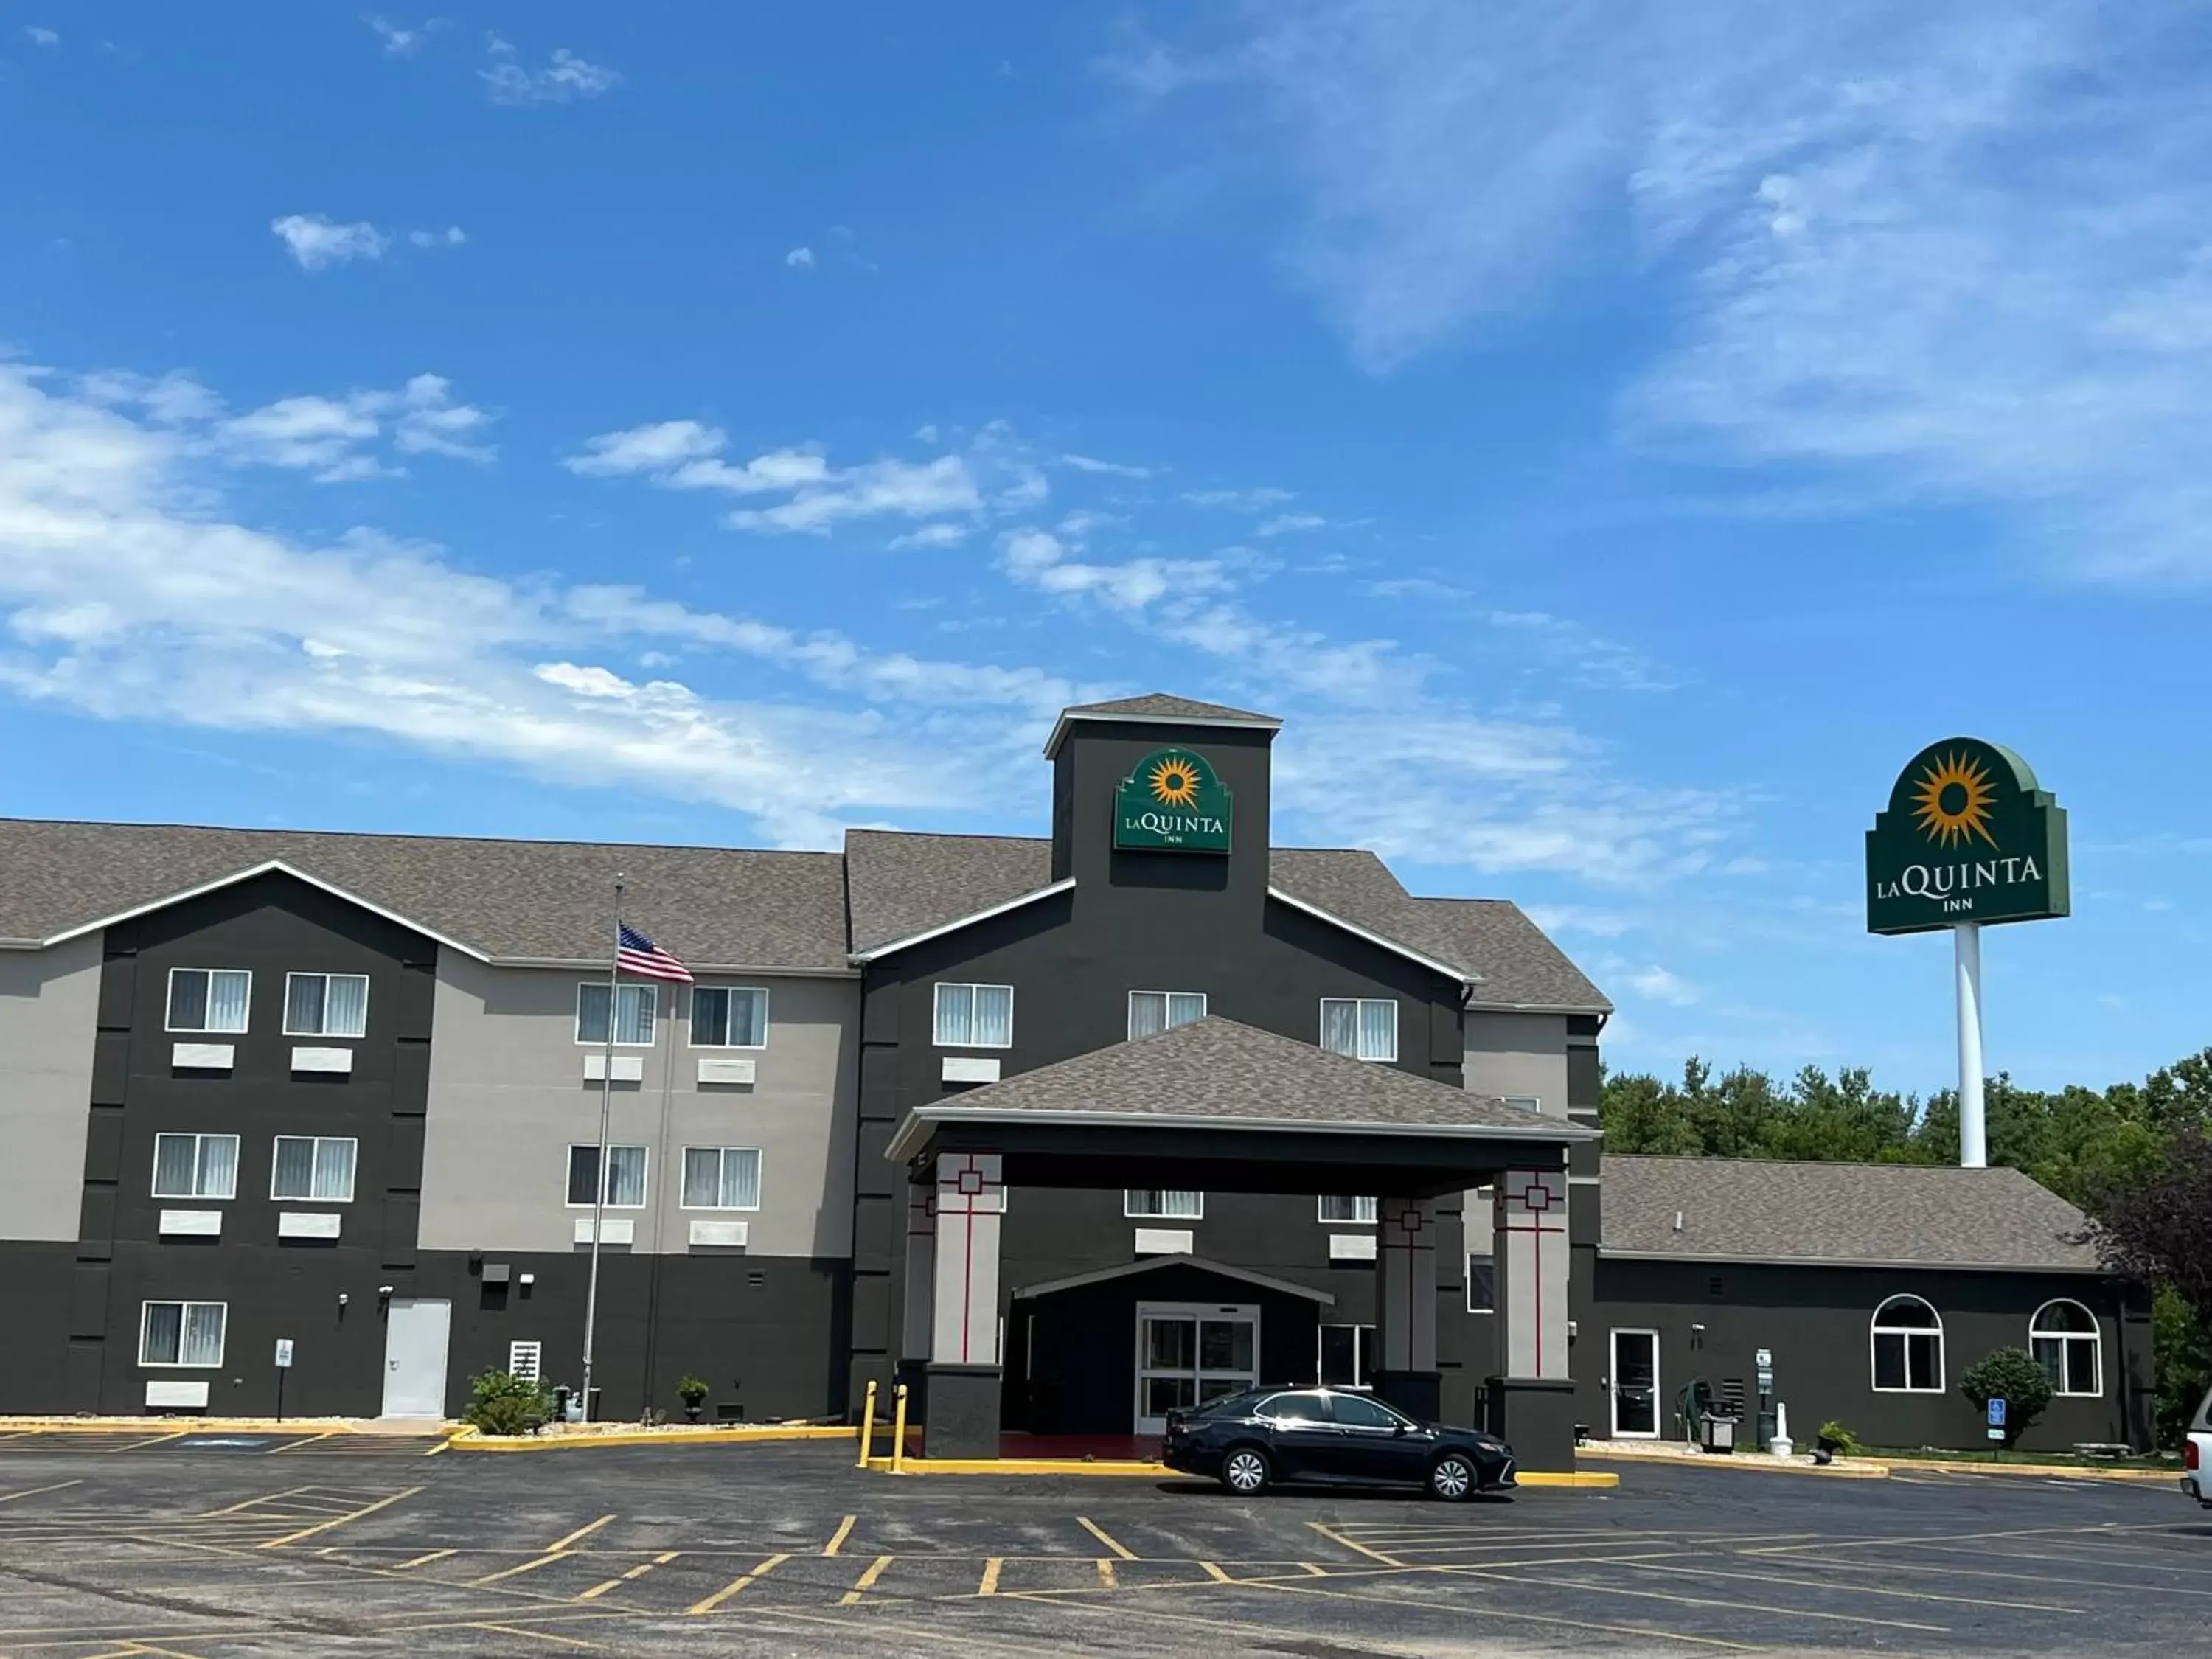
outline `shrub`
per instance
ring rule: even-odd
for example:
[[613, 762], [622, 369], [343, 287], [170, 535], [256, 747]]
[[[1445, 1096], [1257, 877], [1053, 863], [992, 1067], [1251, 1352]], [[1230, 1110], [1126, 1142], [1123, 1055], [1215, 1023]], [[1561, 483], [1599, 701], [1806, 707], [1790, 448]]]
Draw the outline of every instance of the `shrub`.
[[2002, 1431], [2003, 1449], [2011, 1449], [2021, 1434], [2039, 1417], [2052, 1398], [2052, 1384], [2041, 1366], [2026, 1352], [2014, 1346], [1994, 1350], [1966, 1373], [1960, 1384], [1961, 1393], [1980, 1410], [1985, 1410], [1990, 1400], [2001, 1397], [2007, 1401], [2006, 1420]]
[[513, 1436], [535, 1432], [553, 1413], [550, 1396], [540, 1381], [505, 1371], [489, 1371], [471, 1379], [471, 1401], [463, 1413], [464, 1420], [488, 1435]]
[[1826, 1444], [1837, 1453], [1845, 1455], [1855, 1455], [1860, 1451], [1861, 1446], [1854, 1433], [1838, 1421], [1831, 1419], [1821, 1425], [1818, 1432], [1818, 1443]]
[[710, 1393], [710, 1385], [705, 1381], [694, 1375], [686, 1375], [679, 1379], [676, 1385], [676, 1392], [688, 1407], [702, 1403]]

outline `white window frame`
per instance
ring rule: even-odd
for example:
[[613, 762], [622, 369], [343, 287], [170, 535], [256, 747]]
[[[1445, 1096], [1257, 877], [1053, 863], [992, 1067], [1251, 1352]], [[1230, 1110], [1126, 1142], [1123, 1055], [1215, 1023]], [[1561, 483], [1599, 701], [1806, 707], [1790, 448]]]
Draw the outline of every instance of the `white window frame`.
[[758, 1195], [765, 1195], [765, 1160], [763, 1149], [757, 1146], [708, 1146], [690, 1145], [681, 1148], [684, 1166], [688, 1166], [690, 1154], [696, 1152], [715, 1152], [718, 1155], [716, 1190], [720, 1191], [723, 1161], [732, 1153], [750, 1153], [756, 1161], [756, 1202], [750, 1206], [711, 1205], [694, 1205], [682, 1197], [688, 1168], [679, 1167], [678, 1177], [680, 1210], [729, 1213], [757, 1213], [763, 1207]]
[[1498, 1097], [1505, 1104], [1522, 1107], [1540, 1114], [1543, 1109], [1540, 1097], [1534, 1095], [1508, 1094]]
[[[938, 981], [933, 988], [932, 1025], [933, 1047], [943, 1048], [977, 1048], [1011, 1049], [1015, 1018], [1014, 988], [1010, 985], [973, 981]], [[941, 1040], [937, 1036], [940, 1028], [939, 1010], [943, 994], [946, 990], [963, 988], [972, 992], [981, 989], [1004, 990], [1007, 999], [1007, 1041], [1000, 1044], [975, 1041], [952, 1042]], [[970, 1039], [974, 1035], [971, 998]]]
[[[343, 1041], [363, 1039], [366, 1034], [371, 977], [366, 974], [329, 972], [288, 972], [286, 978], [282, 1034], [287, 1036], [317, 1036]], [[362, 985], [362, 1030], [357, 1033], [330, 1031], [326, 1030], [311, 1031], [296, 1029], [290, 1023], [292, 982], [297, 979], [318, 978], [325, 981], [324, 1004], [326, 1026], [329, 1003], [328, 981], [339, 978], [359, 980]]]
[[[221, 1370], [228, 1339], [228, 1303], [163, 1297], [143, 1301], [137, 1360], [140, 1369], [189, 1370]], [[151, 1308], [156, 1305], [176, 1306], [179, 1310], [179, 1354], [182, 1351], [183, 1334], [192, 1308], [211, 1306], [222, 1310], [222, 1333], [215, 1358], [203, 1362], [153, 1360], [146, 1358]]]
[[[691, 1048], [722, 1050], [763, 1051], [769, 1045], [770, 994], [769, 988], [749, 985], [694, 983], [691, 1007], [686, 1011], [687, 1042]], [[758, 995], [762, 1017], [760, 1020], [761, 1041], [751, 1043], [702, 1042], [697, 1036], [696, 1000], [701, 992]]]
[[[1205, 1192], [1188, 1189], [1124, 1189], [1124, 1218], [1166, 1221], [1199, 1221], [1204, 1219]], [[1164, 1196], [1173, 1191], [1197, 1199], [1196, 1209], [1187, 1213], [1164, 1210], [1145, 1211], [1134, 1207], [1133, 1200], [1139, 1192], [1158, 1192]]]
[[[2092, 1369], [2094, 1387], [2089, 1390], [2069, 1389], [2063, 1386], [2069, 1368], [2065, 1361], [2065, 1347], [2062, 1346], [2059, 1376], [2052, 1381], [2054, 1398], [2104, 1398], [2103, 1329], [2094, 1311], [2075, 1298], [2057, 1297], [2037, 1309], [2029, 1322], [2029, 1353], [2041, 1364], [2034, 1347], [2038, 1341], [2089, 1344], [2094, 1357]], [[2039, 1331], [2038, 1326], [2045, 1314], [2060, 1306], [2073, 1308], [2091, 1322], [2087, 1331]]]
[[[1466, 1311], [1469, 1313], [1494, 1315], [1496, 1311], [1495, 1255], [1468, 1251], [1467, 1255], [1463, 1285]], [[1488, 1305], [1478, 1305], [1474, 1294], [1474, 1287], [1477, 1280], [1475, 1270], [1478, 1265], [1486, 1265], [1492, 1276], [1492, 1291]]]
[[[1612, 1328], [1607, 1343], [1608, 1375], [1606, 1382], [1608, 1432], [1613, 1439], [1656, 1441], [1663, 1437], [1668, 1424], [1662, 1382], [1662, 1360], [1661, 1334], [1656, 1328]], [[1650, 1338], [1652, 1364], [1652, 1427], [1648, 1431], [1628, 1431], [1620, 1427], [1620, 1339], [1623, 1336]]]
[[[1869, 1324], [1869, 1381], [1872, 1392], [1892, 1394], [1943, 1395], [1948, 1367], [1946, 1334], [1941, 1314], [1926, 1298], [1911, 1293], [1901, 1293], [1887, 1297], [1875, 1310]], [[1879, 1383], [1875, 1343], [1883, 1334], [1905, 1338], [1905, 1386], [1887, 1387]], [[1911, 1339], [1916, 1336], [1925, 1338], [1932, 1335], [1935, 1340], [1936, 1376], [1933, 1387], [1917, 1388], [1911, 1385]], [[1927, 1310], [1936, 1322], [1933, 1327], [1885, 1324], [1882, 1316], [1889, 1308], [1904, 1302], [1916, 1303]]]
[[[618, 1031], [620, 993], [638, 992], [653, 1005], [654, 1036], [641, 1042], [624, 1041], [617, 1036], [614, 1048], [652, 1048], [658, 1040], [660, 1016], [658, 1006], [658, 984], [631, 982], [620, 983], [610, 1006], [610, 1026]], [[606, 979], [578, 981], [574, 1023], [575, 1045], [601, 1049], [606, 1046], [606, 1038], [586, 1039], [581, 1031], [581, 1000], [586, 990], [609, 988]]]
[[[536, 1381], [542, 1379], [542, 1340], [518, 1340], [510, 1341], [507, 1371], [512, 1375]], [[526, 1370], [523, 1363], [526, 1358]]]
[[[1316, 1218], [1321, 1224], [1347, 1226], [1374, 1226], [1379, 1222], [1379, 1198], [1372, 1195], [1353, 1194], [1325, 1194], [1316, 1197]], [[1328, 1215], [1325, 1206], [1334, 1199], [1340, 1200], [1350, 1198], [1355, 1206], [1355, 1214], [1350, 1218]], [[1368, 1212], [1363, 1216], [1356, 1212], [1363, 1204]]]
[[1396, 1063], [1400, 1053], [1398, 1000], [1394, 998], [1325, 997], [1320, 1000], [1319, 1042], [1326, 1050], [1328, 1024], [1327, 1008], [1333, 1004], [1352, 1004], [1355, 1008], [1354, 1021], [1355, 1047], [1362, 1038], [1365, 1029], [1364, 1016], [1364, 1008], [1370, 1005], [1386, 1005], [1391, 1009], [1389, 1054], [1371, 1055], [1356, 1053], [1349, 1057], [1359, 1060], [1364, 1063]]
[[[232, 1201], [236, 1196], [239, 1159], [242, 1148], [240, 1135], [185, 1131], [162, 1131], [156, 1133], [152, 1173], [149, 1176], [149, 1196], [156, 1199], [208, 1201]], [[193, 1139], [193, 1188], [198, 1188], [203, 1159], [202, 1144], [213, 1140], [228, 1140], [233, 1143], [230, 1188], [222, 1194], [204, 1194], [196, 1190], [184, 1193], [162, 1191], [158, 1185], [161, 1161], [159, 1144], [163, 1138], [183, 1138]]]
[[[1320, 1322], [1316, 1331], [1316, 1389], [1371, 1395], [1375, 1358], [1379, 1346], [1379, 1325], [1350, 1321]], [[1326, 1351], [1326, 1332], [1331, 1329], [1347, 1329], [1352, 1332], [1354, 1382], [1331, 1382], [1323, 1378], [1323, 1361]]]
[[[574, 1152], [580, 1150], [599, 1152], [598, 1142], [569, 1143], [563, 1170], [564, 1207], [586, 1212], [598, 1207], [606, 1210], [642, 1211], [650, 1206], [650, 1147], [645, 1143], [608, 1142], [607, 1146], [608, 1158], [601, 1165], [599, 1189], [601, 1198], [606, 1201], [596, 1206], [589, 1199], [581, 1201], [564, 1199], [571, 1182]], [[645, 1158], [638, 1201], [634, 1204], [622, 1204], [605, 1198], [613, 1152], [617, 1150], [638, 1150]]]
[[[270, 1193], [271, 1202], [313, 1205], [353, 1202], [357, 1181], [360, 1143], [356, 1136], [278, 1135], [272, 1138]], [[277, 1191], [278, 1145], [286, 1140], [306, 1140], [313, 1143], [310, 1169], [310, 1188], [313, 1185], [321, 1145], [343, 1143], [354, 1147], [345, 1194], [339, 1198], [281, 1194]]]
[[1200, 1004], [1200, 1011], [1194, 1020], [1176, 1023], [1189, 1024], [1207, 1017], [1210, 1008], [1208, 994], [1200, 992], [1152, 990], [1131, 990], [1127, 994], [1127, 1020], [1125, 1030], [1131, 1041], [1135, 1039], [1135, 1010], [1137, 999], [1140, 997], [1158, 997], [1163, 999], [1163, 1031], [1177, 1028], [1176, 1024], [1168, 1023], [1167, 1017], [1172, 1011], [1172, 1000], [1178, 997], [1194, 997]]
[[[191, 1035], [244, 1036], [249, 1033], [252, 998], [252, 969], [204, 968], [171, 968], [165, 981], [164, 1032]], [[246, 979], [246, 1023], [234, 1029], [217, 1028], [208, 1026], [181, 1026], [170, 1023], [174, 1005], [173, 998], [174, 981], [179, 973], [208, 975], [210, 978], [207, 1002], [210, 1012], [213, 1006], [212, 976], [216, 974], [240, 974]]]

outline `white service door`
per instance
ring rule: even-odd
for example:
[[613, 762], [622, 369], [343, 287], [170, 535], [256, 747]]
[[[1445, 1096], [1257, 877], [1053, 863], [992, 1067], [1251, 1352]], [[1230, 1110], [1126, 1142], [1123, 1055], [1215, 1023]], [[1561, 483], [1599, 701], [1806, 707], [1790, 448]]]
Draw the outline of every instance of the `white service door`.
[[1612, 1402], [1612, 1435], [1616, 1438], [1656, 1438], [1660, 1431], [1658, 1356], [1658, 1332], [1650, 1329], [1616, 1328], [1611, 1332], [1612, 1370], [1609, 1389]]
[[382, 1416], [441, 1419], [444, 1417], [451, 1302], [396, 1297], [388, 1304]]

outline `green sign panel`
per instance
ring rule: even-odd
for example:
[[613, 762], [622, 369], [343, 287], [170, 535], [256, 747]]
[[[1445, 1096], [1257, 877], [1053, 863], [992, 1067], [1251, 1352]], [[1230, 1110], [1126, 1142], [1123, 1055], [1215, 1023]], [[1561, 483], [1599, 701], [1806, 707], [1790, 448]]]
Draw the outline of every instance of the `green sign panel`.
[[1173, 851], [1226, 854], [1231, 849], [1232, 798], [1204, 757], [1188, 750], [1170, 747], [1147, 755], [1116, 788], [1113, 845], [1116, 849]]
[[1998, 923], [2065, 916], [2070, 910], [2066, 815], [2020, 757], [2000, 746], [1967, 737], [1933, 744], [1907, 763], [1866, 839], [1869, 931], [1879, 934], [1910, 933], [1966, 923]]

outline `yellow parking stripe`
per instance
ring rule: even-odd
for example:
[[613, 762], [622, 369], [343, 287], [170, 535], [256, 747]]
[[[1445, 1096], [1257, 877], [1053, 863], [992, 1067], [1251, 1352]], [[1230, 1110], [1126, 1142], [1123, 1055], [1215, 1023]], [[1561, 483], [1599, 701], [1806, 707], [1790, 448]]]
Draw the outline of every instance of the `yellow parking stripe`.
[[81, 1479], [73, 1479], [43, 1486], [27, 1489], [0, 1495], [0, 1504], [58, 1491], [82, 1483]]
[[841, 1598], [840, 1606], [855, 1606], [861, 1601], [865, 1593], [872, 1589], [893, 1560], [893, 1556], [886, 1554], [877, 1557], [855, 1582], [854, 1587]]
[[453, 1556], [459, 1552], [453, 1548], [444, 1548], [428, 1553], [397, 1564], [394, 1570], [406, 1570]]
[[575, 1530], [545, 1547], [545, 1553], [549, 1554], [565, 1551], [581, 1540], [605, 1527], [617, 1516], [611, 1512]]
[[522, 1563], [469, 1581], [472, 1586], [482, 1586], [537, 1570], [555, 1561], [567, 1559], [569, 1552], [557, 1552], [542, 1555]]
[[1108, 1558], [1098, 1558], [1096, 1565], [1102, 1589], [1111, 1589], [1117, 1587], [1113, 1559]]
[[738, 1595], [756, 1581], [790, 1558], [787, 1553], [769, 1556], [750, 1572], [738, 1577], [718, 1591], [686, 1609], [687, 1613], [695, 1615], [709, 1614], [731, 1598]]
[[1121, 1560], [1133, 1560], [1139, 1559], [1133, 1552], [1128, 1549], [1107, 1533], [1094, 1522], [1086, 1516], [1078, 1516], [1076, 1521]]
[[831, 1538], [821, 1552], [824, 1557], [836, 1557], [855, 1526], [857, 1516], [847, 1514], [843, 1518]]
[[260, 1547], [266, 1549], [279, 1548], [352, 1522], [390, 1506], [419, 1492], [423, 1488], [417, 1486], [405, 1489], [349, 1512], [264, 1543]]
[[670, 1551], [662, 1553], [652, 1560], [641, 1563], [618, 1576], [595, 1585], [581, 1593], [575, 1600], [584, 1601], [596, 1600], [625, 1583], [637, 1579], [653, 1571], [658, 1567], [677, 1559], [680, 1552]]
[[1231, 1576], [1212, 1560], [1200, 1560], [1198, 1564], [1213, 1581], [1220, 1583], [1232, 1582]]
[[977, 1595], [981, 1596], [992, 1596], [997, 1595], [999, 1581], [1004, 1563], [1003, 1558], [987, 1559]]

